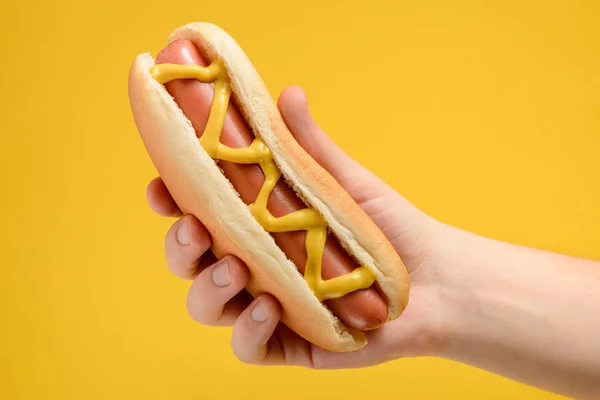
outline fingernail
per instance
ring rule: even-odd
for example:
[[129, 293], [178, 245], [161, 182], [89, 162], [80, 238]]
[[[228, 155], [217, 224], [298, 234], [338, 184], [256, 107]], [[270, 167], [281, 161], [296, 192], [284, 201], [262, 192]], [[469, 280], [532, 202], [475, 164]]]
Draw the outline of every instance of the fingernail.
[[219, 263], [213, 270], [212, 276], [214, 283], [218, 286], [222, 287], [226, 286], [230, 284], [230, 272], [228, 263], [226, 259], [219, 262]]
[[187, 221], [184, 219], [181, 223], [177, 230], [177, 240], [182, 246], [186, 246], [190, 244], [190, 241], [188, 233], [187, 225]]
[[267, 320], [267, 312], [265, 307], [262, 301], [258, 301], [253, 307], [251, 312], [251, 316], [254, 321], [257, 322], [263, 322]]

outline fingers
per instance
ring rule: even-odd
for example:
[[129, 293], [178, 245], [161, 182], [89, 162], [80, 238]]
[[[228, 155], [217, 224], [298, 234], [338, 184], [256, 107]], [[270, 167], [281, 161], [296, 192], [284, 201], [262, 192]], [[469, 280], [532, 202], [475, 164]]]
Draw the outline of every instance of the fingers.
[[147, 187], [146, 194], [148, 202], [152, 210], [161, 216], [172, 217], [181, 216], [181, 211], [171, 196], [161, 178], [157, 177], [150, 182]]
[[181, 278], [188, 279], [192, 278], [197, 274], [199, 262], [204, 254], [210, 249], [212, 241], [207, 229], [194, 217], [189, 214], [173, 224], [167, 233], [165, 241], [165, 252], [168, 268], [175, 275]]
[[234, 353], [240, 361], [250, 364], [283, 364], [284, 358], [281, 346], [274, 340], [270, 340], [278, 324], [281, 312], [280, 305], [274, 297], [264, 294], [256, 298], [241, 314], [235, 323], [233, 331], [231, 344]]
[[233, 324], [248, 304], [242, 292], [248, 282], [250, 275], [248, 269], [237, 257], [227, 256], [200, 272], [193, 282], [187, 297], [187, 304], [188, 312], [193, 319], [203, 325], [216, 326], [229, 326]]

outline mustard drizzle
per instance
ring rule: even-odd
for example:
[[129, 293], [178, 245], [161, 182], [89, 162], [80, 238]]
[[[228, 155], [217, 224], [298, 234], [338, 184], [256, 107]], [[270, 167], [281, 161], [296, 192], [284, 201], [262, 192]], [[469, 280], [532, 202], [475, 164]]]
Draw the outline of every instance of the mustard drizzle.
[[356, 290], [368, 288], [376, 280], [373, 272], [366, 266], [362, 266], [349, 273], [323, 281], [321, 274], [322, 262], [327, 236], [327, 224], [323, 217], [313, 209], [307, 208], [276, 218], [267, 210], [267, 203], [270, 195], [281, 175], [274, 161], [270, 150], [260, 138], [255, 138], [249, 147], [236, 149], [228, 147], [219, 142], [231, 94], [231, 88], [229, 84], [226, 70], [223, 64], [218, 60], [205, 67], [194, 65], [164, 64], [154, 65], [150, 70], [151, 76], [161, 84], [178, 79], [196, 79], [202, 82], [214, 84], [214, 95], [207, 124], [199, 141], [204, 150], [214, 159], [243, 164], [259, 164], [265, 177], [263, 185], [254, 203], [248, 206], [255, 219], [267, 232], [307, 231], [305, 243], [307, 254], [304, 276], [306, 282], [319, 301], [338, 298]]

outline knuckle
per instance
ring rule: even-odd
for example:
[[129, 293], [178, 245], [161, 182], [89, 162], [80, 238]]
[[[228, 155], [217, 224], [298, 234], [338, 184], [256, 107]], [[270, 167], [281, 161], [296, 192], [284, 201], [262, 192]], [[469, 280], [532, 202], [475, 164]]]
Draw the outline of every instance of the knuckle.
[[203, 325], [210, 326], [216, 326], [220, 325], [220, 321], [227, 303], [238, 290], [233, 287], [225, 287], [217, 289], [212, 279], [213, 266], [205, 269], [196, 276], [189, 290], [186, 301], [187, 310], [190, 317], [195, 321]]
[[188, 279], [192, 277], [193, 275], [192, 273], [193, 269], [191, 268], [187, 268], [171, 260], [171, 262], [167, 261], [167, 267], [168, 269], [175, 277], [183, 279]]
[[254, 354], [247, 346], [243, 346], [239, 344], [236, 344], [235, 340], [232, 344], [232, 350], [235, 357], [241, 362], [245, 364], [252, 365], [258, 365], [260, 361], [252, 354]]
[[246, 321], [247, 315], [245, 316], [242, 314], [235, 323], [231, 340], [231, 346], [234, 356], [241, 362], [248, 364], [256, 364], [258, 360], [257, 360], [254, 341], [250, 339], [252, 335]]
[[171, 252], [171, 248], [175, 246], [177, 244], [176, 241], [176, 230], [181, 222], [181, 219], [171, 225], [167, 231], [164, 237], [164, 250], [167, 255]]
[[170, 272], [174, 275], [180, 278], [187, 279], [193, 278], [196, 274], [199, 262], [203, 255], [210, 247], [205, 241], [191, 238], [189, 246], [184, 247], [180, 246], [177, 240], [175, 231], [178, 226], [174, 224], [167, 234], [164, 245], [164, 250], [167, 266]]
[[196, 295], [190, 291], [187, 298], [187, 308], [188, 314], [192, 320], [200, 324], [209, 326], [213, 324], [213, 318], [210, 318], [210, 316], [206, 309], [202, 305], [203, 301], [197, 301], [200, 300], [197, 295]]

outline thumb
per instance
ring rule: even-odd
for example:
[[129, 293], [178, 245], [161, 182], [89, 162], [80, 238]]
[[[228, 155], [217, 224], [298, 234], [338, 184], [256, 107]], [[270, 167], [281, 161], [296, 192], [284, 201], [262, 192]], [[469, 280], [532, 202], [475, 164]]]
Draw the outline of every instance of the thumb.
[[378, 177], [349, 156], [331, 140], [311, 117], [305, 92], [299, 87], [291, 86], [283, 91], [278, 102], [278, 106], [286, 124], [297, 141], [322, 167], [328, 171], [380, 228], [401, 255], [408, 257], [417, 256], [421, 249], [424, 233], [423, 228], [424, 214]]
[[298, 143], [310, 154], [312, 158], [331, 174], [342, 187], [360, 204], [364, 203], [375, 197], [385, 197], [392, 189], [376, 176], [353, 159], [334, 143], [312, 118], [309, 110], [307, 98], [303, 90], [297, 86], [290, 86], [283, 91], [278, 102], [279, 108], [285, 122]]

